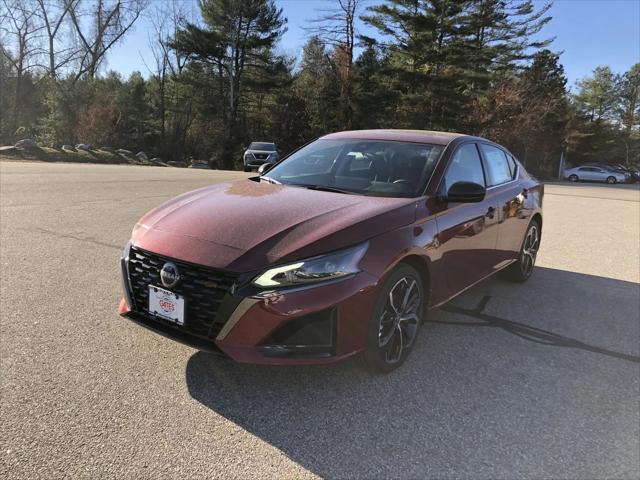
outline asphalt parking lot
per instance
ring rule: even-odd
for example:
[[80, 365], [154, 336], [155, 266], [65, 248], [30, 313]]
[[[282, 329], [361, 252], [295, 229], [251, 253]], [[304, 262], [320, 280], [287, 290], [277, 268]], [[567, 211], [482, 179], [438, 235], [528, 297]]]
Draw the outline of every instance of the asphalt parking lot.
[[245, 173], [144, 167], [3, 162], [0, 166], [0, 389], [0, 477], [5, 478], [364, 478], [640, 478], [640, 189], [631, 186], [547, 185], [543, 237], [537, 269], [528, 284], [516, 285], [495, 278], [475, 287], [446, 306], [431, 313], [407, 365], [389, 376], [371, 376], [356, 359], [328, 367], [267, 367], [240, 365], [214, 358], [154, 334], [116, 316], [121, 291], [117, 260], [134, 223], [144, 212], [171, 196], [212, 183], [245, 177]]

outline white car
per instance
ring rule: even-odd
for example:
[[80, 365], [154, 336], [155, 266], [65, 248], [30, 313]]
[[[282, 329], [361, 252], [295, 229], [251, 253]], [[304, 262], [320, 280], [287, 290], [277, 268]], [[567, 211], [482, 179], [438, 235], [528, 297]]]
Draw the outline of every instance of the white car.
[[581, 166], [564, 170], [564, 178], [574, 182], [584, 181], [595, 182], [603, 182], [611, 184], [619, 183], [623, 183], [627, 180], [624, 174], [595, 166]]

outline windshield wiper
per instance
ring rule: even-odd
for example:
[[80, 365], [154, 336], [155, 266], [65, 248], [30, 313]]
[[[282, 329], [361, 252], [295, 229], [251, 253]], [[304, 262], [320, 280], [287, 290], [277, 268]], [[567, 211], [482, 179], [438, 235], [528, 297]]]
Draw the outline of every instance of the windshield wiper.
[[291, 185], [301, 187], [311, 190], [331, 192], [335, 193], [350, 194], [355, 194], [354, 192], [343, 190], [328, 186], [319, 185], [295, 184], [289, 184]]

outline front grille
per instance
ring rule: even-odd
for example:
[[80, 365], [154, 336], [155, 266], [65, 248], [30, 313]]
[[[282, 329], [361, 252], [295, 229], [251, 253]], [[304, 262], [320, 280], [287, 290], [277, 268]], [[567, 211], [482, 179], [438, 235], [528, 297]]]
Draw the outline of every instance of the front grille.
[[267, 158], [268, 156], [268, 154], [254, 153], [255, 158], [259, 160], [263, 160]]
[[[191, 264], [145, 251], [131, 246], [129, 256], [128, 271], [129, 275], [134, 311], [154, 321], [183, 330], [200, 338], [215, 339], [224, 325], [226, 318], [218, 318], [217, 313], [224, 297], [231, 288], [236, 279], [234, 275]], [[176, 264], [180, 272], [181, 278], [177, 285], [168, 290], [185, 297], [185, 324], [180, 327], [148, 312], [148, 286], [153, 285], [164, 288], [160, 279], [160, 271], [167, 260]]]

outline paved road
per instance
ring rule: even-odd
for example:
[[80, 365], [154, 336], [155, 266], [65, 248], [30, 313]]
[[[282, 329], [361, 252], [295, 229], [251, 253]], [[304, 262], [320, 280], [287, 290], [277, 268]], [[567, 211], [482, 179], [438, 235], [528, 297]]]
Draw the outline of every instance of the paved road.
[[207, 184], [246, 176], [241, 173], [142, 167], [17, 163], [0, 163], [1, 193], [1, 343], [0, 478], [250, 478], [362, 477], [371, 478], [638, 478], [640, 474], [640, 277], [640, 192], [638, 188], [560, 185], [547, 186], [545, 226], [538, 267], [528, 285], [513, 285], [498, 279], [485, 282], [431, 315], [408, 364], [390, 376], [371, 376], [354, 360], [331, 367], [277, 368], [239, 365], [214, 358], [151, 333], [119, 318], [115, 312], [120, 293], [117, 259], [135, 221], [142, 213], [170, 196]]

